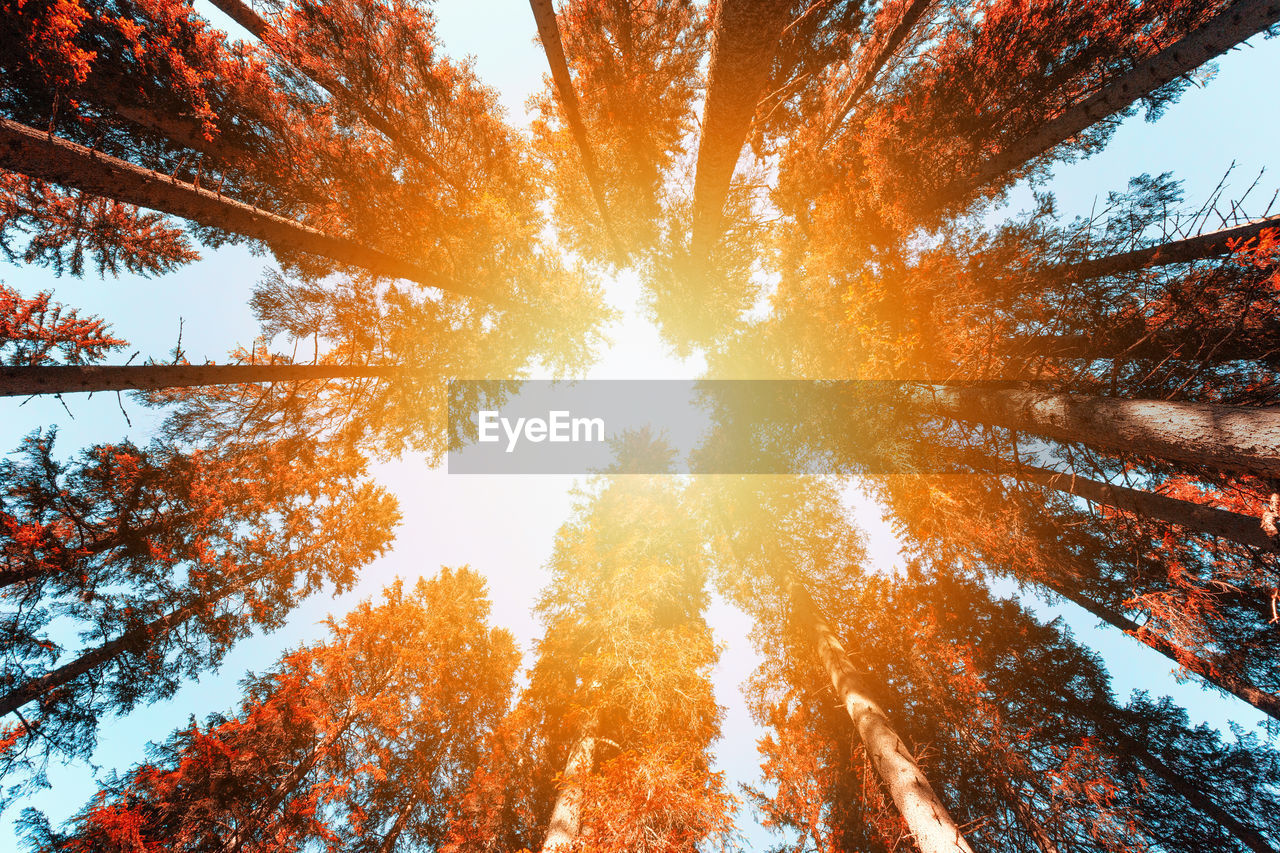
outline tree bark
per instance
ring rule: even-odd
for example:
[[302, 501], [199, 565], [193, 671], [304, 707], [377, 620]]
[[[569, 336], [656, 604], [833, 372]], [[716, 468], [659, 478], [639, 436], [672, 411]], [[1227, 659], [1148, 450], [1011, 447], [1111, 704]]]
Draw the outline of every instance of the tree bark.
[[209, 0], [213, 5], [254, 36], [262, 40], [271, 29], [269, 25], [258, 13], [245, 3], [240, 0]]
[[236, 233], [282, 247], [326, 257], [341, 263], [362, 267], [378, 275], [412, 280], [424, 285], [493, 302], [497, 300], [459, 282], [449, 280], [418, 265], [342, 237], [332, 236], [297, 222], [159, 173], [47, 134], [0, 117], [0, 166], [28, 176], [47, 180], [80, 191], [182, 217], [202, 225]]
[[[74, 660], [48, 673], [31, 679], [0, 697], [0, 717], [13, 713], [25, 705], [69, 683], [75, 679], [103, 665], [121, 653], [131, 645], [145, 642], [152, 638], [168, 632], [194, 615], [206, 605], [202, 602], [188, 605], [156, 619], [115, 639], [82, 653]], [[241, 585], [237, 585], [218, 598], [224, 598]]]
[[1095, 123], [1125, 109], [1145, 95], [1177, 79], [1280, 20], [1280, 3], [1275, 0], [1235, 0], [1203, 25], [1104, 85], [1102, 89], [1043, 124], [1033, 133], [1015, 142], [943, 193], [941, 197], [959, 201], [978, 188], [997, 181], [1018, 167], [1077, 135]]
[[785, 0], [719, 0], [715, 13], [700, 144], [697, 159], [692, 215], [691, 254], [695, 261], [705, 259], [721, 234], [724, 208], [739, 155], [746, 141], [756, 108], [767, 82], [782, 32], [787, 22], [791, 4]]
[[589, 726], [571, 748], [564, 771], [560, 790], [550, 816], [547, 833], [540, 851], [544, 853], [567, 850], [579, 836], [583, 793], [581, 785], [581, 776], [589, 772], [594, 760], [595, 741], [594, 726]]
[[1023, 481], [1082, 497], [1092, 502], [1114, 507], [1144, 518], [1180, 525], [1190, 530], [1228, 540], [1251, 547], [1272, 551], [1277, 546], [1261, 527], [1260, 518], [1169, 497], [1154, 493], [1096, 481], [1065, 472], [1024, 465], [1016, 466], [1002, 466], [999, 472]]
[[822, 139], [823, 145], [833, 137], [844, 119], [875, 83], [880, 73], [896, 53], [924, 15], [937, 0], [903, 0], [906, 4], [897, 21], [881, 41], [866, 45], [859, 59], [855, 76], [847, 94], [830, 120]]
[[801, 583], [792, 577], [785, 581], [793, 609], [811, 631], [818, 656], [851, 719], [871, 761], [922, 853], [972, 853], [972, 849], [929, 784], [927, 779], [892, 727], [884, 711], [868, 695], [833, 631]]
[[620, 265], [625, 262], [627, 254], [618, 236], [608, 209], [603, 179], [586, 130], [564, 51], [555, 11], [550, 0], [529, 0], [562, 109], [581, 156], [585, 175], [597, 207], [608, 238], [615, 252], [615, 262]]
[[1193, 403], [1125, 399], [1049, 393], [1035, 390], [970, 386], [905, 383], [902, 387], [906, 401], [930, 413], [956, 419], [1021, 430], [1062, 441], [1077, 442], [1116, 452], [1133, 453], [1215, 470], [1280, 478], [1280, 410]]
[[1217, 804], [1199, 785], [1190, 783], [1178, 772], [1166, 764], [1143, 744], [1117, 727], [1113, 733], [1132, 757], [1162, 780], [1197, 810], [1224, 828], [1254, 853], [1277, 853], [1276, 849], [1254, 828], [1245, 824], [1233, 814]]
[[299, 382], [343, 378], [390, 378], [410, 372], [394, 365], [282, 364], [260, 365], [229, 365], [206, 364], [200, 365], [79, 366], [65, 365], [22, 367], [0, 367], [0, 397], [130, 390], [153, 390], [169, 388], [273, 382]]
[[1083, 261], [1059, 264], [1046, 268], [1045, 274], [1064, 277], [1072, 281], [1114, 275], [1150, 267], [1176, 264], [1226, 255], [1231, 251], [1230, 243], [1253, 239], [1265, 230], [1280, 227], [1280, 213], [1239, 225], [1152, 246]]
[[1131, 619], [1086, 595], [1068, 582], [1053, 577], [1035, 578], [1035, 580], [1108, 624], [1133, 637], [1214, 686], [1244, 701], [1275, 719], [1280, 720], [1280, 695], [1266, 692], [1234, 676], [1215, 672], [1210, 662], [1185, 650], [1180, 650], [1164, 638], [1144, 629]]

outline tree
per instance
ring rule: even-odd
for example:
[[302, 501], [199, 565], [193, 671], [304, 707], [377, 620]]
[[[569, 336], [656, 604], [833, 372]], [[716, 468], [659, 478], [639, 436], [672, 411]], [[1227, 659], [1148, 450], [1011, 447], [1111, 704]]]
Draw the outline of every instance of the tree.
[[[700, 10], [684, 0], [650, 0], [640, 3], [608, 0], [562, 3], [559, 16], [550, 17], [550, 4], [534, 4], [549, 60], [554, 53], [551, 43], [561, 43], [562, 71], [552, 74], [556, 98], [550, 92], [535, 99], [534, 144], [545, 161], [562, 241], [592, 258], [617, 264], [617, 256], [635, 261], [656, 244], [664, 207], [671, 204], [667, 185], [684, 154], [692, 124], [699, 64], [706, 50], [706, 25]], [[572, 117], [564, 92], [589, 92], [590, 97], [575, 100]], [[584, 180], [596, 198], [596, 212], [585, 207]], [[607, 211], [612, 226], [602, 230], [601, 211]], [[570, 156], [570, 144], [578, 148], [579, 156]]]
[[[834, 697], [850, 718], [869, 765], [880, 781], [874, 787], [888, 794], [907, 833], [924, 853], [947, 853], [972, 850], [912, 754], [900, 738], [864, 672], [867, 664], [850, 661], [843, 645], [806, 587], [830, 564], [854, 565], [864, 556], [860, 537], [843, 520], [833, 493], [803, 480], [789, 487], [770, 477], [757, 486], [745, 482], [734, 484], [719, 495], [711, 495], [733, 558], [725, 583], [771, 636], [766, 649], [789, 658], [784, 666], [796, 671], [813, 670], [799, 661], [812, 660], [833, 687]], [[763, 583], [774, 588], [763, 593], [753, 590]], [[785, 615], [768, 610], [780, 602]]]
[[109, 325], [97, 317], [81, 318], [77, 310], [65, 311], [61, 304], [52, 302], [52, 293], [43, 292], [28, 300], [14, 290], [0, 283], [0, 363], [16, 367], [33, 367], [52, 363], [56, 353], [66, 365], [84, 365], [99, 361], [109, 352], [124, 346], [127, 342], [111, 336]]
[[655, 477], [635, 475], [603, 481], [580, 504], [575, 518], [561, 530], [551, 562], [552, 580], [537, 607], [546, 627], [518, 711], [523, 724], [527, 779], [516, 778], [507, 797], [524, 799], [532, 838], [512, 842], [554, 851], [579, 841], [601, 850], [686, 849], [727, 832], [733, 803], [719, 774], [710, 770], [709, 744], [717, 737], [721, 711], [712, 697], [709, 675], [717, 654], [703, 615], [706, 604], [706, 562], [697, 531], [677, 491]]
[[230, 717], [214, 714], [203, 727], [194, 722], [154, 749], [151, 760], [110, 781], [62, 831], [52, 832], [35, 813], [25, 816], [33, 851], [133, 850], [162, 844], [181, 851], [238, 851], [270, 844], [275, 849], [298, 849], [314, 843], [338, 844], [349, 850], [389, 851], [439, 843], [447, 812], [476, 770], [479, 744], [505, 711], [518, 658], [510, 634], [486, 625], [489, 608], [482, 579], [469, 569], [445, 570], [407, 590], [398, 582], [385, 590], [381, 600], [363, 602], [340, 621], [330, 619], [327, 639], [289, 653], [270, 672], [247, 678], [240, 710]]
[[[137, 702], [169, 696], [185, 679], [217, 664], [228, 649], [254, 630], [277, 628], [300, 599], [330, 584], [338, 591], [350, 587], [358, 570], [385, 549], [397, 514], [390, 496], [360, 479], [365, 461], [349, 449], [298, 441], [197, 451], [157, 443], [145, 450], [127, 443], [94, 447], [68, 463], [53, 457], [53, 434], [35, 434], [24, 443], [18, 459], [3, 462], [2, 531], [6, 635], [0, 713], [17, 718], [9, 727], [4, 769], [35, 768], [52, 752], [84, 757], [91, 752], [99, 718], [128, 712]], [[53, 640], [68, 628], [80, 632], [80, 647], [63, 647]]]

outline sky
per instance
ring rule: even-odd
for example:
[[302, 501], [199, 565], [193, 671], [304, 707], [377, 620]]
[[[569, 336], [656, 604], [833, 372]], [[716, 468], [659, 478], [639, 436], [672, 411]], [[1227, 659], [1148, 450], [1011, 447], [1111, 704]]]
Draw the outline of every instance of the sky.
[[[405, 520], [392, 551], [365, 571], [357, 588], [339, 599], [317, 597], [302, 603], [282, 630], [240, 643], [219, 669], [182, 688], [174, 697], [102, 725], [93, 767], [53, 765], [48, 774], [53, 787], [0, 814], [0, 851], [16, 847], [13, 822], [23, 805], [36, 806], [56, 824], [78, 810], [95, 791], [94, 774], [126, 769], [143, 758], [147, 741], [160, 740], [191, 717], [229, 709], [239, 700], [239, 678], [272, 665], [282, 651], [322, 635], [321, 619], [381, 590], [392, 578], [432, 574], [440, 565], [469, 565], [490, 579], [494, 623], [510, 628], [526, 653], [541, 632], [530, 609], [549, 576], [545, 568], [556, 530], [572, 513], [574, 477], [491, 477], [450, 475], [409, 457], [373, 465], [374, 477], [397, 496]], [[1219, 74], [1206, 88], [1190, 90], [1154, 125], [1133, 117], [1122, 126], [1105, 151], [1080, 163], [1058, 166], [1049, 185], [1064, 212], [1084, 215], [1136, 174], [1170, 172], [1186, 180], [1187, 199], [1199, 203], [1235, 162], [1231, 186], [1241, 193], [1261, 169], [1276, 166], [1280, 113], [1275, 108], [1274, 82], [1280, 72], [1280, 39], [1256, 42], [1219, 60]], [[257, 331], [246, 301], [266, 262], [235, 246], [202, 253], [202, 260], [162, 278], [55, 278], [49, 271], [0, 264], [0, 279], [26, 295], [50, 288], [58, 300], [111, 321], [114, 332], [132, 343], [124, 352], [162, 360], [180, 339], [190, 361], [221, 360], [236, 346], [252, 343]], [[435, 7], [445, 52], [454, 57], [473, 56], [479, 76], [498, 91], [513, 123], [524, 123], [526, 98], [541, 87], [546, 61], [535, 41], [533, 16], [524, 0], [439, 0]], [[1196, 720], [1224, 728], [1231, 720], [1251, 729], [1262, 721], [1252, 708], [1174, 679], [1167, 660], [1070, 606], [1031, 602], [1046, 618], [1063, 617], [1082, 642], [1102, 653], [1121, 697], [1136, 689], [1172, 694]], [[145, 443], [157, 415], [111, 394], [53, 400], [0, 400], [0, 452], [14, 448], [31, 430], [57, 425], [59, 454], [125, 437]], [[739, 688], [758, 660], [746, 638], [751, 625], [742, 613], [719, 601], [708, 616], [724, 651], [715, 675], [717, 694], [726, 711], [723, 740], [716, 746], [719, 765], [735, 783], [756, 780], [758, 759], [752, 746], [758, 733], [743, 709]], [[635, 277], [625, 274], [607, 284], [609, 299], [622, 315], [610, 331], [611, 342], [589, 372], [590, 379], [696, 378], [702, 364], [672, 358], [643, 314]], [[899, 543], [877, 507], [853, 488], [847, 498], [866, 535], [872, 561], [886, 571], [900, 564]], [[242, 33], [204, 0], [195, 6], [235, 38]], [[1006, 214], [1029, 207], [1031, 195], [1025, 186], [1012, 193]], [[1263, 205], [1280, 182], [1265, 173], [1257, 193]], [[763, 835], [744, 814], [744, 832], [758, 847]]]

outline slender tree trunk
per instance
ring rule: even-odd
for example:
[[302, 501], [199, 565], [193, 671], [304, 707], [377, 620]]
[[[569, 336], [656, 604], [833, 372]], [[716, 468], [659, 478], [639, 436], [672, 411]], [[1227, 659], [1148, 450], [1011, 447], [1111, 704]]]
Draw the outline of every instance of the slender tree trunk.
[[1262, 530], [1260, 518], [1126, 487], [1099, 482], [1070, 473], [1023, 465], [1015, 467], [1000, 464], [998, 472], [1020, 480], [1082, 497], [1092, 502], [1113, 507], [1135, 514], [1140, 518], [1157, 520], [1179, 525], [1191, 530], [1268, 551], [1274, 550], [1276, 544]]
[[1194, 337], [1182, 333], [1154, 332], [1128, 327], [1091, 334], [1048, 335], [1020, 338], [1014, 346], [1026, 346], [1034, 356], [1065, 359], [1138, 359], [1162, 361], [1169, 359], [1196, 363], [1221, 364], [1236, 361], [1256, 361], [1270, 364], [1280, 360], [1280, 332], [1266, 329], [1260, 336], [1234, 329], [1203, 327], [1195, 329]]
[[377, 853], [392, 853], [405, 825], [412, 814], [417, 804], [417, 800], [410, 796], [398, 812], [393, 824], [381, 841], [377, 849]]
[[418, 265], [342, 237], [332, 236], [297, 222], [159, 173], [47, 134], [0, 117], [0, 166], [31, 177], [39, 178], [92, 194], [182, 217], [201, 224], [363, 268], [379, 275], [412, 280], [427, 286], [494, 301], [468, 285], [449, 280]]
[[868, 696], [833, 631], [801, 583], [790, 577], [785, 582], [793, 608], [812, 633], [818, 656], [850, 717], [871, 761], [922, 853], [973, 853], [971, 848], [931, 787], [925, 776], [893, 729], [884, 711]]
[[566, 764], [559, 793], [551, 813], [547, 832], [540, 853], [550, 853], [567, 850], [579, 836], [583, 794], [580, 777], [589, 772], [593, 763], [596, 739], [593, 726], [589, 726], [571, 748]]
[[1188, 651], [1179, 649], [1166, 639], [1146, 630], [1128, 617], [1089, 597], [1071, 584], [1058, 578], [1048, 577], [1034, 579], [1104, 622], [1137, 639], [1212, 685], [1244, 701], [1272, 717], [1280, 721], [1280, 695], [1264, 691], [1235, 676], [1217, 672], [1210, 662]]
[[[401, 151], [426, 166], [437, 176], [456, 189], [465, 191], [464, 186], [453, 177], [447, 169], [415, 141], [408, 137], [385, 116], [373, 109], [366, 98], [359, 97], [332, 75], [326, 73], [319, 64], [300, 55], [293, 58], [301, 60], [294, 65], [307, 77], [358, 113], [367, 123], [395, 145]], [[242, 27], [284, 57], [290, 58], [279, 33], [255, 11], [241, 0], [209, 0], [212, 4], [233, 19]]]
[[767, 83], [782, 32], [787, 23], [791, 4], [785, 0], [719, 0], [715, 12], [700, 145], [698, 151], [692, 213], [691, 254], [696, 262], [705, 258], [721, 235], [724, 208], [739, 155], [746, 141], [756, 108]]
[[860, 53], [856, 72], [848, 92], [832, 117], [822, 138], [822, 145], [830, 140], [849, 113], [873, 86], [882, 70], [894, 56], [921, 19], [934, 5], [937, 0], [903, 0], [897, 21], [882, 38], [864, 46]]
[[0, 397], [129, 390], [133, 391], [185, 387], [274, 382], [300, 382], [342, 378], [390, 378], [410, 372], [394, 365], [282, 364], [259, 365], [205, 365], [78, 366], [66, 365], [24, 367], [0, 367]]
[[1228, 831], [1245, 846], [1256, 853], [1277, 853], [1276, 849], [1254, 828], [1244, 823], [1233, 814], [1217, 804], [1205, 791], [1201, 785], [1191, 783], [1180, 773], [1170, 767], [1137, 739], [1130, 736], [1117, 727], [1113, 733], [1132, 757], [1167, 784], [1197, 810]]
[[209, 0], [212, 4], [255, 37], [263, 39], [271, 29], [269, 24], [254, 10], [247, 4], [238, 0]]
[[[84, 652], [74, 660], [43, 675], [31, 679], [0, 697], [0, 717], [13, 713], [28, 704], [105, 664], [132, 646], [139, 645], [170, 631], [190, 618], [208, 604], [198, 603], [188, 605], [156, 619], [115, 639]], [[221, 598], [232, 593], [229, 589]]]
[[608, 238], [615, 252], [615, 261], [620, 265], [624, 262], [627, 254], [618, 236], [608, 209], [603, 179], [587, 133], [565, 55], [555, 12], [551, 0], [529, 0], [562, 109], [581, 156], [585, 174]]
[[1280, 3], [1275, 0], [1236, 0], [1199, 28], [1105, 84], [1101, 90], [1068, 109], [1058, 117], [1042, 124], [1035, 132], [1012, 144], [941, 194], [941, 198], [960, 200], [976, 189], [997, 181], [1020, 166], [1079, 134], [1095, 123], [1125, 109], [1142, 97], [1188, 73], [1280, 20]]
[[1021, 430], [1062, 441], [1077, 442], [1112, 451], [1137, 454], [1215, 470], [1280, 478], [1280, 411], [1272, 409], [1061, 394], [1022, 389], [908, 383], [901, 386], [907, 401], [930, 413], [961, 420]]
[[1066, 277], [1073, 281], [1119, 274], [1150, 267], [1170, 265], [1226, 255], [1230, 252], [1232, 243], [1253, 239], [1265, 230], [1280, 227], [1280, 213], [1240, 225], [1222, 229], [1157, 245], [1073, 263], [1064, 263], [1049, 267], [1044, 272], [1050, 275]]

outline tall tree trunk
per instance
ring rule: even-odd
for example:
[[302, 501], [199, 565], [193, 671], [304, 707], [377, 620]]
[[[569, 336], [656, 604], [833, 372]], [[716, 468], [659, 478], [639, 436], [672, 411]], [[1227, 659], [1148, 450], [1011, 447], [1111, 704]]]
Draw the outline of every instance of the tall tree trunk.
[[417, 804], [417, 799], [408, 795], [406, 801], [397, 813], [396, 818], [391, 827], [379, 843], [376, 853], [392, 853], [399, 838], [403, 831]]
[[424, 285], [493, 302], [494, 297], [482, 295], [472, 287], [431, 272], [414, 263], [400, 259], [347, 238], [332, 236], [300, 223], [173, 178], [0, 117], [0, 166], [31, 177], [39, 178], [94, 195], [175, 215], [201, 224], [363, 268], [379, 275], [412, 280]]
[[787, 23], [791, 5], [787, 0], [721, 0], [716, 4], [701, 136], [697, 158], [692, 217], [691, 254], [696, 263], [704, 260], [721, 235], [724, 208], [739, 155], [746, 141], [756, 108], [767, 83], [782, 32]]
[[1237, 361], [1255, 361], [1272, 364], [1280, 360], [1280, 330], [1267, 329], [1259, 335], [1235, 329], [1208, 326], [1196, 328], [1193, 336], [1182, 331], [1146, 330], [1126, 327], [1093, 333], [1086, 333], [1024, 337], [1014, 341], [1015, 347], [1027, 347], [1032, 356], [1065, 359], [1142, 359], [1160, 361], [1173, 359], [1185, 362], [1219, 364]]
[[960, 420], [1021, 430], [1062, 441], [1077, 442], [1113, 451], [1138, 454], [1210, 469], [1280, 478], [1280, 410], [1207, 404], [1125, 399], [1049, 393], [1035, 390], [971, 386], [906, 383], [901, 388], [906, 401], [930, 413]]
[[929, 784], [924, 774], [893, 729], [884, 711], [868, 695], [835, 634], [801, 583], [792, 577], [784, 581], [794, 610], [812, 634], [818, 657], [830, 678], [834, 689], [848, 713], [873, 765], [922, 853], [972, 853], [972, 849]]
[[562, 779], [560, 790], [550, 816], [547, 833], [540, 851], [544, 853], [567, 850], [579, 836], [583, 793], [580, 778], [589, 772], [593, 763], [596, 740], [593, 726], [589, 726], [574, 744], [569, 753]]
[[1198, 811], [1222, 827], [1254, 853], [1277, 853], [1276, 849], [1254, 828], [1244, 823], [1233, 814], [1217, 804], [1206, 792], [1201, 784], [1189, 782], [1183, 775], [1170, 767], [1137, 739], [1128, 735], [1117, 726], [1111, 734], [1123, 745], [1126, 752], [1168, 785]]
[[213, 5], [254, 36], [263, 40], [271, 29], [269, 24], [254, 10], [247, 4], [238, 0], [209, 0]]
[[1243, 224], [1143, 248], [1092, 259], [1055, 265], [1043, 270], [1044, 274], [1065, 277], [1072, 281], [1114, 275], [1150, 267], [1176, 264], [1226, 255], [1231, 252], [1231, 243], [1253, 239], [1265, 230], [1280, 227], [1280, 213]]
[[1140, 518], [1157, 520], [1179, 525], [1191, 530], [1268, 551], [1274, 550], [1276, 543], [1262, 530], [1260, 518], [1178, 499], [1150, 492], [1094, 481], [1069, 472], [1055, 471], [1028, 465], [1008, 466], [1002, 463], [995, 469], [1001, 474], [1084, 498], [1092, 502], [1113, 507], [1135, 514]]
[[[0, 697], [0, 717], [16, 712], [25, 705], [71, 682], [77, 678], [105, 664], [131, 646], [143, 643], [169, 632], [207, 606], [209, 602], [200, 602], [187, 605], [158, 618], [117, 638], [80, 654], [76, 659], [45, 674], [31, 679]], [[218, 598], [223, 598], [244, 584], [236, 584]]]
[[1214, 686], [1246, 702], [1275, 719], [1280, 720], [1280, 695], [1264, 691], [1233, 675], [1217, 672], [1211, 662], [1188, 651], [1179, 649], [1166, 639], [1146, 630], [1128, 617], [1089, 597], [1068, 581], [1053, 577], [1035, 578], [1035, 580], [1110, 625], [1133, 637]]
[[1236, 0], [1199, 28], [1105, 84], [1101, 90], [1073, 106], [1056, 118], [1044, 123], [1033, 133], [1012, 144], [944, 191], [939, 197], [960, 201], [975, 190], [998, 180], [1027, 162], [1080, 133], [1097, 122], [1123, 110], [1145, 95], [1177, 79], [1280, 20], [1280, 3], [1275, 0]]
[[245, 364], [227, 365], [206, 364], [202, 365], [149, 365], [127, 366], [62, 365], [23, 367], [0, 367], [0, 397], [130, 390], [134, 391], [184, 387], [273, 382], [300, 382], [342, 378], [389, 378], [413, 372], [393, 365], [283, 364], [257, 365]]
[[860, 51], [855, 74], [847, 94], [830, 120], [821, 140], [823, 144], [830, 140], [849, 113], [873, 86], [882, 70], [894, 56], [921, 19], [935, 4], [937, 0], [901, 0], [897, 21], [882, 38], [865, 45]]
[[[316, 62], [299, 55], [300, 63], [295, 65], [303, 74], [353, 110], [372, 127], [390, 141], [403, 153], [429, 168], [435, 175], [456, 189], [465, 192], [465, 188], [445, 167], [414, 140], [410, 138], [389, 119], [374, 109], [365, 98], [358, 96]], [[241, 0], [209, 0], [212, 4], [230, 17], [245, 29], [283, 57], [290, 56], [280, 34], [254, 10]]]
[[551, 0], [529, 0], [562, 109], [582, 159], [583, 168], [608, 238], [615, 252], [615, 262], [620, 265], [625, 262], [627, 254], [618, 236], [608, 209], [603, 179], [582, 118], [579, 103], [567, 63], [556, 16]]

